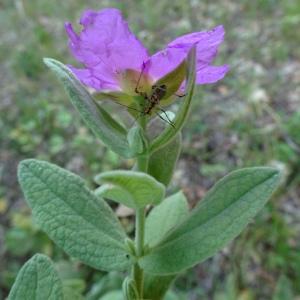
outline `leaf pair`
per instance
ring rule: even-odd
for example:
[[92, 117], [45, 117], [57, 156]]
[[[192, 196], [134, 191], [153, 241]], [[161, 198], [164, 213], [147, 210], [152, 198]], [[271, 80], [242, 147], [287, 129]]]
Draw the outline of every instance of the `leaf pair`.
[[[186, 201], [181, 193], [168, 198], [160, 205], [153, 209], [147, 219], [146, 228], [146, 241], [152, 249], [151, 253], [142, 258], [140, 262], [143, 267], [150, 272], [161, 274], [175, 273], [191, 266], [212, 255], [240, 232], [263, 206], [277, 185], [279, 176], [276, 170], [268, 168], [250, 168], [234, 172], [222, 179], [207, 195], [203, 201], [187, 216], [187, 208]], [[21, 163], [19, 170], [19, 179], [26, 198], [33, 211], [34, 217], [43, 230], [47, 232], [51, 238], [69, 254], [82, 260], [86, 263], [101, 269], [126, 269], [130, 264], [124, 249], [125, 234], [114, 214], [107, 204], [96, 196], [86, 188], [81, 178], [50, 163], [33, 160], [26, 160]], [[97, 176], [97, 181], [110, 184], [100, 188], [100, 194], [134, 208], [140, 208], [150, 204], [157, 204], [162, 201], [164, 194], [164, 187], [148, 175], [139, 172], [123, 171], [110, 171]], [[169, 232], [175, 224], [179, 223], [182, 217], [186, 219], [178, 226]]]
[[[231, 173], [218, 182], [214, 187], [199, 204], [181, 223], [170, 230], [170, 226], [166, 225], [158, 224], [156, 228], [152, 225], [148, 235], [154, 237], [154, 245], [146, 255], [140, 259], [139, 263], [142, 268], [147, 272], [159, 275], [164, 275], [175, 274], [203, 261], [213, 255], [239, 234], [260, 210], [270, 197], [278, 185], [280, 176], [277, 170], [270, 168], [258, 168], [242, 169]], [[165, 209], [161, 208], [165, 202], [153, 210], [153, 216], [149, 215], [149, 220], [155, 219], [149, 223], [154, 224], [160, 220], [166, 221], [174, 219], [167, 215], [172, 208]], [[167, 233], [158, 242], [153, 231]], [[164, 226], [169, 230], [165, 232], [164, 231]], [[154, 217], [157, 213], [158, 217]], [[174, 210], [174, 213], [179, 210]]]
[[[174, 275], [204, 260], [213, 255], [241, 232], [268, 200], [278, 184], [280, 175], [277, 170], [270, 168], [247, 168], [233, 172], [219, 181], [200, 203], [189, 214], [186, 200], [182, 193], [178, 193], [164, 200], [161, 204], [154, 207], [147, 218], [146, 223], [145, 239], [148, 249], [144, 256], [139, 259], [139, 264], [148, 273], [149, 282], [155, 282], [158, 276]], [[112, 270], [126, 270], [134, 263], [129, 256], [125, 243], [126, 235], [113, 212], [103, 199], [99, 198], [87, 188], [81, 178], [69, 172], [49, 163], [35, 160], [26, 160], [21, 163], [19, 170], [19, 179], [27, 201], [32, 209], [34, 218], [44, 231], [60, 246], [70, 255], [97, 269]], [[102, 193], [117, 201], [136, 208], [143, 207], [148, 204], [159, 204], [163, 199], [165, 187], [150, 176], [139, 172], [121, 171], [113, 171], [102, 174], [97, 177], [98, 181], [110, 184], [113, 188]]]
[[221, 249], [241, 232], [267, 201], [278, 185], [280, 177], [278, 171], [270, 168], [249, 168], [233, 172], [217, 183], [214, 187], [191, 213], [188, 212], [187, 202], [184, 195], [180, 192], [166, 199], [159, 205], [153, 208], [146, 220], [146, 243], [151, 247], [149, 251], [140, 261], [140, 266], [146, 270], [144, 293], [145, 298], [162, 300], [170, 285], [179, 273], [192, 266], [208, 258]]

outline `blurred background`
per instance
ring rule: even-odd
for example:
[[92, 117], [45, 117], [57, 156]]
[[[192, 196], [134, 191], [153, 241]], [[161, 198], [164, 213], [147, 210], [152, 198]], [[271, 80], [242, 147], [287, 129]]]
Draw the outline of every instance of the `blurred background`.
[[[230, 245], [212, 258], [181, 275], [174, 284], [173, 290], [180, 299], [246, 300], [255, 299], [278, 300], [300, 299], [300, 96], [300, 2], [296, 0], [234, 0], [203, 1], [191, 0], [124, 0], [120, 1], [108, 0], [0, 0], [0, 230], [0, 300], [5, 298], [20, 268], [27, 259], [37, 252], [45, 253], [54, 260], [64, 282], [64, 288], [74, 291], [74, 299], [99, 300], [108, 292], [120, 288], [123, 274], [96, 271], [70, 259], [47, 238], [32, 221], [30, 211], [26, 205], [16, 179], [16, 169], [19, 161], [25, 158], [33, 157], [50, 161], [81, 175], [92, 184], [92, 177], [101, 171], [118, 168], [130, 168], [132, 162], [122, 160], [99, 143], [84, 125], [68, 100], [61, 86], [42, 62], [42, 57], [52, 57], [67, 63], [74, 63], [67, 47], [67, 41], [63, 25], [66, 20], [76, 23], [83, 9], [90, 8], [97, 10], [106, 7], [116, 7], [122, 10], [134, 32], [153, 53], [175, 37], [188, 32], [205, 30], [224, 23], [226, 36], [215, 64], [230, 64], [231, 70], [225, 79], [214, 85], [198, 86], [196, 91], [193, 112], [183, 134], [184, 145], [170, 192], [182, 188], [188, 198], [191, 208], [199, 201], [214, 182], [232, 170], [246, 166], [269, 165], [279, 167], [284, 173], [284, 185], [250, 226]], [[117, 212], [128, 233], [132, 233], [133, 225], [131, 212], [118, 207]], [[122, 108], [116, 107], [115, 115]]]

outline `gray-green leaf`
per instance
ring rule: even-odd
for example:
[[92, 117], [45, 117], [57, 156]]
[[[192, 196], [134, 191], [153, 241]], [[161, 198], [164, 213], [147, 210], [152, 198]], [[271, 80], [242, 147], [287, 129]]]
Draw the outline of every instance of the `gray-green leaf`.
[[183, 221], [188, 214], [188, 204], [184, 195], [181, 191], [167, 198], [159, 205], [153, 208], [147, 217], [146, 221], [145, 234], [145, 241], [148, 246], [152, 247], [156, 245], [168, 232]]
[[53, 264], [49, 258], [41, 254], [37, 254], [27, 261], [21, 269], [18, 274], [15, 282], [12, 288], [8, 297], [8, 300], [30, 300], [37, 299], [58, 300], [63, 300], [62, 284], [60, 279], [55, 269]]
[[76, 108], [87, 125], [101, 141], [115, 152], [124, 157], [128, 158], [134, 155], [130, 150], [127, 139], [127, 132], [125, 128], [108, 114], [100, 105], [97, 105], [89, 93], [73, 74], [65, 65], [58, 61], [50, 58], [45, 58], [44, 61], [46, 65], [50, 68], [62, 83], [69, 95], [72, 103]]
[[[188, 204], [184, 195], [181, 191], [167, 198], [159, 205], [153, 208], [147, 217], [146, 222], [145, 237], [145, 241], [150, 247], [154, 246], [174, 227], [182, 222], [188, 214]], [[160, 300], [164, 299], [164, 296], [177, 275], [159, 276], [148, 273], [145, 273], [144, 284], [144, 297], [147, 299], [153, 299]]]
[[162, 183], [166, 186], [170, 183], [180, 153], [181, 147], [181, 133], [178, 133], [176, 137], [169, 143], [163, 147], [158, 149], [157, 151], [151, 154], [149, 161], [148, 169], [148, 173], [152, 176], [157, 180]]
[[208, 258], [213, 255], [239, 234], [261, 209], [270, 197], [278, 185], [280, 176], [278, 171], [272, 168], [267, 168], [259, 167], [242, 169], [231, 173], [218, 182], [215, 186], [200, 203], [182, 223], [172, 231], [147, 255], [140, 259], [140, 265], [148, 272], [162, 275], [176, 273], [188, 268]]
[[191, 107], [191, 103], [194, 90], [195, 82], [196, 70], [195, 66], [196, 62], [196, 51], [194, 46], [190, 51], [188, 55], [187, 62], [187, 69], [188, 67], [187, 75], [187, 79], [185, 91], [185, 96], [173, 122], [173, 126], [167, 126], [163, 132], [156, 138], [153, 141], [150, 146], [150, 152], [152, 153], [168, 144], [181, 130], [188, 117]]
[[95, 268], [109, 270], [125, 270], [131, 263], [127, 257], [127, 253], [124, 247], [125, 233], [110, 207], [102, 199], [98, 199], [92, 192], [87, 189], [84, 182], [80, 177], [65, 170], [55, 165], [42, 161], [30, 159], [21, 162], [18, 169], [19, 180], [26, 199], [33, 212], [33, 215], [37, 223], [51, 238], [71, 256], [78, 259]]
[[100, 184], [105, 184], [98, 189], [97, 189], [95, 193], [101, 196], [123, 204], [127, 206], [135, 209], [144, 207], [149, 204], [156, 205], [160, 203], [164, 197], [165, 193], [165, 186], [157, 181], [151, 176], [141, 172], [117, 170], [113, 171], [106, 172], [96, 176], [95, 181]]

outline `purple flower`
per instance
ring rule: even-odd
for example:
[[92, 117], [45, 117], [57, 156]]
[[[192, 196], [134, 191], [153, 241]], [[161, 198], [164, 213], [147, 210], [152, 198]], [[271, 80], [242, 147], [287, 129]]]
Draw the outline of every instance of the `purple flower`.
[[98, 91], [108, 90], [113, 91], [122, 91], [124, 85], [122, 85], [122, 75], [126, 72], [135, 71], [136, 74], [140, 74], [142, 70], [148, 80], [153, 83], [176, 68], [186, 57], [192, 46], [196, 44], [197, 61], [196, 68], [197, 73], [196, 80], [196, 84], [207, 84], [216, 82], [224, 77], [230, 68], [227, 65], [217, 66], [210, 65], [216, 56], [219, 45], [223, 42], [224, 36], [224, 27], [220, 25], [209, 31], [197, 32], [184, 35], [169, 43], [166, 48], [151, 56], [143, 45], [132, 33], [129, 29], [127, 22], [123, 20], [121, 12], [113, 8], [108, 8], [97, 12], [90, 10], [85, 11], [81, 16], [80, 23], [83, 27], [82, 32], [78, 35], [73, 29], [70, 23], [65, 24], [66, 31], [69, 37], [69, 46], [75, 58], [85, 66], [81, 69], [70, 66], [73, 72], [82, 83], [93, 88]]

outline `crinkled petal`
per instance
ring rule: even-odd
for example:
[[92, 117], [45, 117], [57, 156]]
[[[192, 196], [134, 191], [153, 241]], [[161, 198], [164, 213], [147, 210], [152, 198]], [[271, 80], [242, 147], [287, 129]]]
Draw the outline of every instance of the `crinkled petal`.
[[195, 44], [197, 45], [197, 64], [200, 69], [200, 64], [207, 64], [211, 63], [217, 54], [218, 48], [223, 41], [225, 33], [224, 28], [221, 24], [211, 30], [207, 31], [198, 32], [187, 34], [177, 38], [168, 45], [168, 47], [172, 47], [181, 48], [187, 51]]
[[201, 69], [197, 71], [196, 78], [196, 83], [199, 84], [207, 84], [214, 83], [222, 79], [226, 74], [229, 70], [229, 66], [228, 65], [225, 65], [221, 66], [208, 66]]
[[[116, 76], [121, 70], [130, 69], [140, 70], [143, 62], [148, 59], [147, 51], [137, 38], [129, 30], [128, 25], [123, 19], [120, 11], [116, 9], [111, 8], [105, 9], [98, 12], [90, 10], [85, 11], [80, 19], [80, 23], [83, 27], [82, 32], [78, 35], [73, 29], [71, 23], [66, 23], [65, 27], [69, 38], [69, 46], [72, 53], [78, 61], [85, 65], [86, 69], [90, 71], [90, 77], [96, 76], [94, 82], [102, 81], [103, 78], [108, 77], [108, 83], [113, 80], [117, 86]], [[101, 89], [101, 84], [97, 84], [97, 89]], [[99, 70], [102, 73], [98, 74]]]
[[[224, 29], [222, 25], [220, 25], [209, 31], [198, 32], [185, 35], [182, 36], [169, 43], [166, 49], [162, 50], [151, 56], [148, 71], [150, 75], [156, 79], [160, 78], [168, 73], [177, 67], [187, 55], [192, 46], [196, 44], [197, 65], [196, 63], [197, 75], [197, 84], [211, 83], [223, 78], [228, 70], [228, 66], [214, 67], [208, 68], [213, 59], [216, 57], [219, 45], [224, 41]], [[219, 79], [215, 80], [212, 78], [218, 78], [217, 74], [214, 77], [213, 73], [218, 73], [219, 72]], [[205, 80], [205, 71], [207, 71], [207, 80]], [[223, 70], [224, 74], [222, 76], [221, 74]]]
[[69, 67], [74, 74], [81, 82], [87, 86], [94, 88], [95, 90], [99, 90], [108, 89], [114, 91], [118, 91], [121, 89], [120, 88], [117, 83], [113, 80], [109, 80], [109, 78], [99, 72], [95, 74], [93, 70], [91, 69], [80, 69], [69, 65], [68, 67]]
[[147, 71], [150, 76], [155, 80], [156, 80], [171, 72], [173, 70], [185, 59], [188, 51], [183, 51], [183, 49], [181, 48], [175, 48], [167, 47], [167, 48], [154, 54], [146, 63], [147, 67]]

